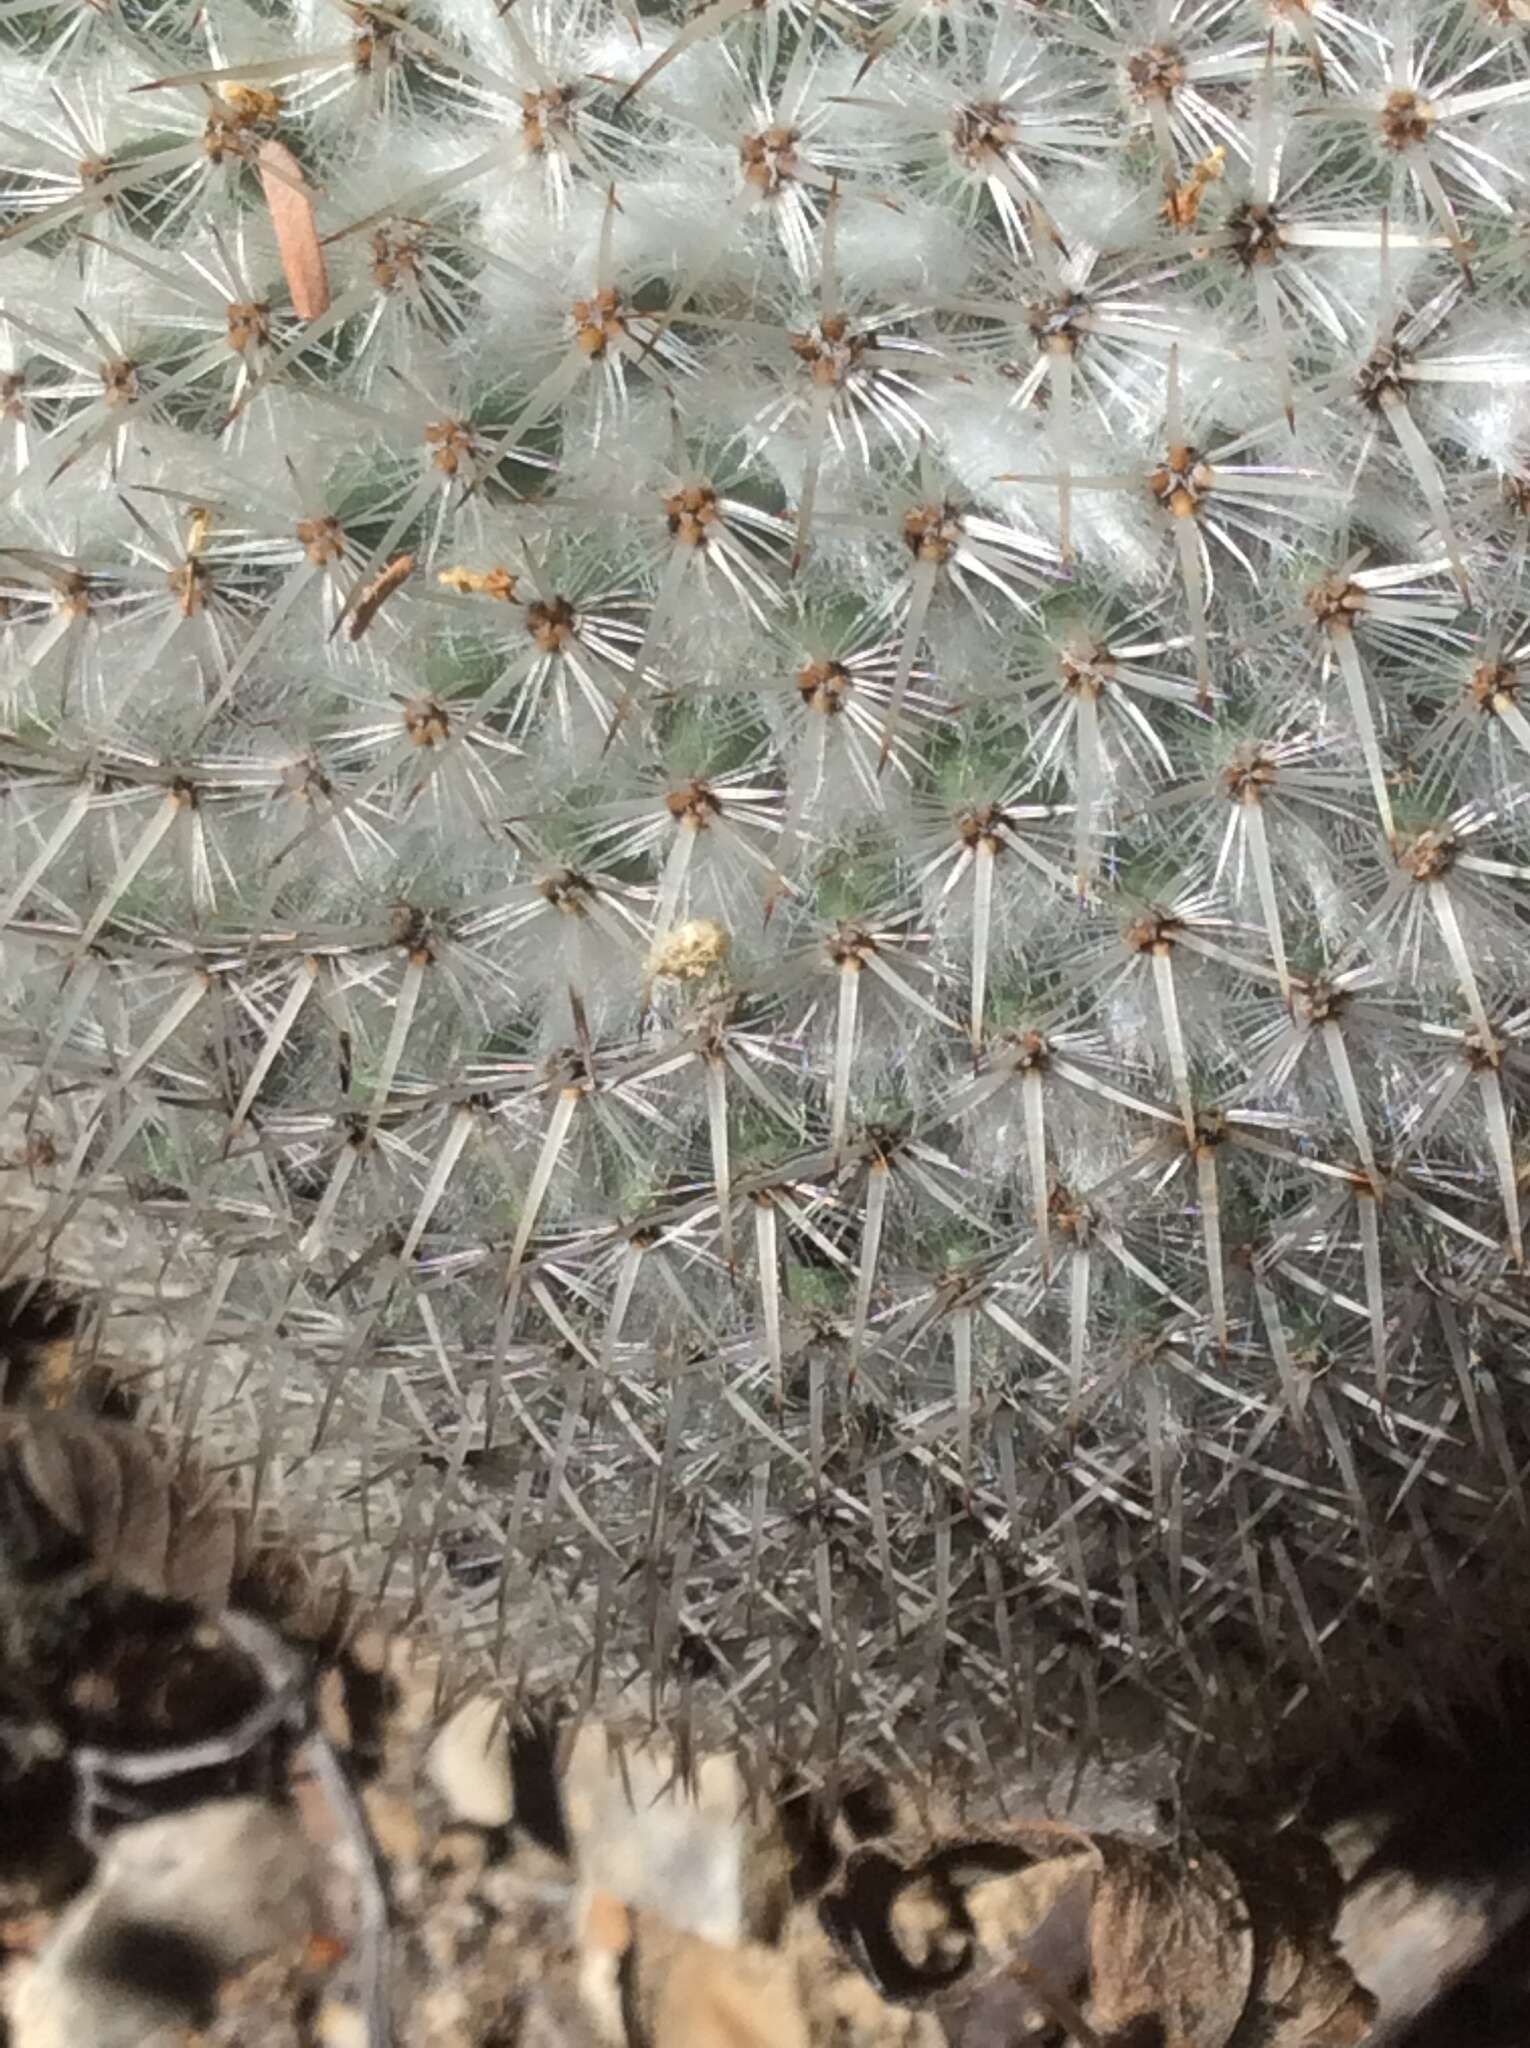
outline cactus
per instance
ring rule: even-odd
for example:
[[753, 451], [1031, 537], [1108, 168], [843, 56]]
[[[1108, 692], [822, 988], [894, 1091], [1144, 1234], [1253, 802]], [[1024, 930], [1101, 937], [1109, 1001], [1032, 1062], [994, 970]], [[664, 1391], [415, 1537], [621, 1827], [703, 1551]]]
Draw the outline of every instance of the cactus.
[[1211, 1794], [1287, 1757], [1309, 1726], [1340, 1749], [1444, 1671], [1490, 1673], [1524, 1593], [1530, 749], [1524, 556], [1530, 507], [1530, 26], [1515, 0], [397, 0], [2, 0], [0, 534], [5, 1270], [88, 1284], [146, 1416], [308, 1527], [365, 1592], [433, 1615], [465, 1669], [691, 1714], [811, 1764], [842, 1747], [992, 1782], [1013, 1756], [1150, 1744]]

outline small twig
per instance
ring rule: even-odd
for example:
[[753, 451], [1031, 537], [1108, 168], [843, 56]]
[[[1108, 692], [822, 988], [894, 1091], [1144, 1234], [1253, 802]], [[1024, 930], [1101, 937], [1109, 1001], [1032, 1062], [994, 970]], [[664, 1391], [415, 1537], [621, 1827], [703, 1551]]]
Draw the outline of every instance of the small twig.
[[[379, 1853], [360, 1801], [330, 1741], [306, 1710], [302, 1719], [316, 1779], [353, 1850], [358, 1899], [358, 1937], [355, 1946], [355, 1963], [369, 2048], [390, 2048], [392, 2034], [388, 1987], [389, 1911]], [[270, 1688], [285, 1687], [293, 1675], [304, 1676], [302, 1662], [274, 1629], [252, 1616], [232, 1611], [223, 1618], [226, 1629], [256, 1663]], [[305, 1691], [303, 1697], [305, 1709], [312, 1707]]]
[[412, 574], [417, 562], [413, 553], [404, 553], [393, 559], [377, 576], [354, 592], [331, 631], [331, 639], [344, 619], [349, 640], [354, 643], [365, 633], [385, 601]]
[[389, 1908], [380, 1855], [361, 1803], [328, 1738], [316, 1731], [310, 1738], [314, 1775], [354, 1852], [354, 1874], [357, 1887], [358, 1925], [353, 1955], [368, 2048], [390, 2048], [392, 2034], [389, 1989]]

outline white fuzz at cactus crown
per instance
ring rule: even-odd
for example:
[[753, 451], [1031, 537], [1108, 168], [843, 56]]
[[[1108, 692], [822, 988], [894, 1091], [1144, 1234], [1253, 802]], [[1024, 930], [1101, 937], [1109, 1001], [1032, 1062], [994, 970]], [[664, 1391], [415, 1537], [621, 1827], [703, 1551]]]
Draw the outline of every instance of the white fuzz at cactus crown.
[[364, 1587], [438, 1609], [463, 1653], [596, 1695], [637, 1679], [801, 1753], [854, 1740], [992, 1770], [994, 1742], [1107, 1741], [1149, 1705], [1160, 1737], [1238, 1768], [1310, 1707], [1357, 1726], [1389, 1687], [1395, 1630], [1426, 1614], [1442, 1660], [1490, 1652], [1525, 1523], [1530, 883], [1530, 26], [1509, 0], [217, 0], [0, 0], [0, 936], [7, 1275], [93, 1265], [102, 1312], [160, 1360], [141, 1396], [326, 1535]]

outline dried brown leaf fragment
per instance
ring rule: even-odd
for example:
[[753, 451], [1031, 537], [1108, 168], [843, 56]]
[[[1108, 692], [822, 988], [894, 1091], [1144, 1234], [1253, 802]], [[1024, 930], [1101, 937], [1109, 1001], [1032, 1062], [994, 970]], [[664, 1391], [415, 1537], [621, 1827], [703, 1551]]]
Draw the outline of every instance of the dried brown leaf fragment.
[[300, 165], [286, 145], [270, 137], [260, 145], [257, 160], [264, 195], [272, 222], [279, 257], [295, 313], [303, 320], [315, 319], [329, 308], [330, 296], [326, 265], [316, 223], [311, 190]]
[[407, 579], [416, 566], [416, 557], [410, 552], [398, 556], [360, 591], [347, 623], [347, 636], [353, 642], [358, 641], [367, 630], [386, 601]]

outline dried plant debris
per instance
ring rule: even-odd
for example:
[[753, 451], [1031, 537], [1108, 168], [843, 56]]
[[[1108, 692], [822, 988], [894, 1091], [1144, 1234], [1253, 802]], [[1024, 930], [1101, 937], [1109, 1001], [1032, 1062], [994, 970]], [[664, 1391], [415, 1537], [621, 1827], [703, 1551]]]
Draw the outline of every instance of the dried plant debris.
[[307, 1937], [315, 1920], [308, 1855], [295, 1823], [273, 1806], [251, 1800], [202, 1803], [189, 1812], [123, 1827], [107, 1844], [88, 1889], [63, 1915], [13, 2003], [16, 2048], [50, 2048], [85, 2042], [123, 2048], [213, 2020], [220, 1983], [248, 1962]]
[[316, 225], [311, 192], [300, 165], [285, 144], [270, 137], [259, 147], [258, 160], [262, 185], [275, 234], [279, 258], [295, 312], [304, 320], [315, 319], [326, 311], [330, 297], [325, 260]]
[[311, 1598], [299, 1555], [270, 1546], [258, 1571], [240, 1498], [187, 1459], [170, 1462], [147, 1427], [55, 1404], [73, 1378], [54, 1303], [40, 1312], [52, 1370], [15, 1381], [21, 1405], [0, 1410], [0, 1608], [6, 1649], [1, 1790], [5, 1998], [16, 2048], [198, 2041], [282, 2048], [474, 2048], [485, 2042], [567, 2048], [1002, 2048], [1019, 2041], [1199, 2048], [1338, 2048], [1367, 2039], [1375, 2006], [1334, 1943], [1344, 1889], [1323, 1842], [1291, 1828], [1224, 1841], [1149, 1841], [1039, 1818], [966, 1823], [930, 1785], [854, 1776], [825, 1789], [679, 1736], [473, 1692], [442, 1718], [439, 1651]]
[[199, 1472], [177, 1470], [158, 1452], [146, 1434], [133, 1426], [70, 1413], [21, 1413], [0, 1415], [0, 1464], [4, 1465], [10, 1529], [29, 1565], [40, 1570], [50, 1558], [57, 1569], [71, 1552], [78, 1554], [79, 1568], [155, 1597], [212, 1609], [226, 1605], [238, 1561], [239, 1533], [231, 1489]]
[[737, 1762], [717, 1756], [687, 1763], [673, 1744], [619, 1740], [616, 1729], [589, 1725], [538, 1752], [561, 1786], [561, 1821], [550, 1829], [544, 1812], [531, 1830], [518, 1826], [507, 1712], [490, 1699], [473, 1699], [434, 1740], [427, 1771], [457, 1825], [509, 1838], [498, 1881], [545, 1886], [560, 1872], [571, 1902], [580, 1991], [601, 2040], [632, 2042], [948, 2043], [950, 2048], [1000, 2048], [1011, 2040], [1162, 2043], [1162, 2048], [1234, 2048], [1364, 2041], [1375, 2008], [1333, 1945], [1341, 1886], [1322, 1842], [1290, 1831], [1241, 1843], [1237, 1863], [1210, 1844], [1152, 1845], [1041, 1820], [967, 1829], [918, 1809], [886, 1782], [848, 1787], [839, 1797], [753, 1793]]
[[[1347, 2039], [1334, 2018], [1367, 2010], [1331, 1944], [1339, 1890], [1318, 1849], [1283, 1843], [1285, 1884], [1261, 1865], [1261, 1889], [1244, 1888], [1214, 1848], [1159, 1849], [1043, 1822], [964, 1832], [876, 1782], [829, 1796], [751, 1781], [738, 1760], [603, 1725], [529, 1721], [489, 1695], [471, 1698], [432, 1734], [436, 1668], [404, 1642], [347, 1656], [374, 1684], [345, 1688], [342, 1658], [314, 1663], [270, 1626], [226, 1604], [236, 1580], [233, 1546], [207, 1546], [220, 1567], [184, 1581], [174, 1560], [189, 1522], [145, 1432], [87, 1417], [15, 1410], [5, 1416], [6, 1619], [15, 1685], [6, 1745], [47, 1767], [76, 1859], [32, 1857], [33, 1892], [12, 1896], [10, 1927], [26, 1929], [9, 1994], [17, 2048], [177, 2039], [190, 2026], [214, 2041], [317, 2011], [325, 2041], [469, 2044], [489, 2039], [709, 2045], [977, 2044], [1022, 2021], [1028, 2038], [1128, 2039], [1151, 2023], [1167, 2046]], [[11, 1814], [25, 1812], [25, 1765], [4, 1787]], [[368, 1732], [350, 1705], [393, 1701]]]
[[353, 595], [352, 606], [346, 625], [348, 638], [354, 642], [363, 636], [388, 598], [406, 582], [416, 566], [416, 557], [407, 553], [397, 557], [378, 575]]
[[300, 1639], [316, 1643], [340, 1640], [345, 1604], [341, 1586], [314, 1582], [291, 1549], [259, 1541], [225, 1480], [169, 1458], [145, 1429], [82, 1412], [0, 1411], [0, 1517], [5, 1539], [0, 1561], [4, 1634], [12, 1665], [76, 1734], [132, 1741], [171, 1740], [195, 1706], [181, 1703], [181, 1689], [209, 1683], [222, 1670], [231, 1697], [249, 1691], [247, 1652], [219, 1635], [216, 1619], [235, 1602], [279, 1612], [283, 1625]]
[[77, 1371], [75, 1339], [81, 1312], [79, 1302], [55, 1286], [41, 1279], [10, 1282], [0, 1287], [0, 1401], [13, 1406], [23, 1402], [44, 1403], [61, 1398]]
[[[120, 1498], [120, 1467], [77, 1447], [120, 1435], [92, 1417], [10, 1417], [71, 1424], [41, 1492], [60, 1529], [74, 1533], [74, 1604], [119, 1597], [86, 1617], [96, 1665], [123, 1669], [151, 1638], [183, 1663], [178, 1715], [137, 1667], [112, 1719], [89, 1706], [104, 1690], [85, 1657], [86, 1698], [60, 1698], [13, 1578], [6, 1581], [6, 1620], [28, 1654], [10, 1668], [40, 1678], [29, 1724], [10, 1708], [8, 1746], [28, 1732], [57, 1775], [77, 1861], [10, 1905], [6, 1993], [16, 2048], [148, 2042], [343, 2048], [480, 2048], [1008, 2048], [1015, 2042], [1189, 2048], [1341, 2048], [1367, 2040], [1375, 2006], [1334, 1945], [1343, 1887], [1323, 1842], [1292, 1827], [1221, 1840], [1147, 1841], [1039, 1818], [965, 1822], [931, 1786], [870, 1777], [819, 1789], [640, 1726], [531, 1713], [499, 1694], [473, 1694], [442, 1719], [439, 1651], [399, 1633], [388, 1645], [374, 1630], [317, 1652], [214, 1597], [197, 1609], [123, 1546], [135, 1584], [117, 1586], [81, 1496]], [[19, 1459], [4, 1503], [23, 1497], [31, 1467]], [[11, 1815], [23, 1775], [3, 1788]]]

